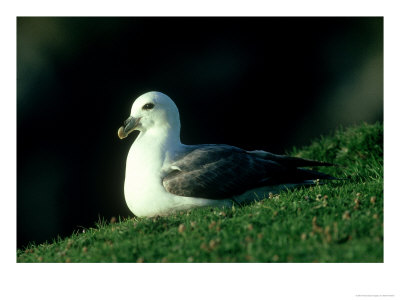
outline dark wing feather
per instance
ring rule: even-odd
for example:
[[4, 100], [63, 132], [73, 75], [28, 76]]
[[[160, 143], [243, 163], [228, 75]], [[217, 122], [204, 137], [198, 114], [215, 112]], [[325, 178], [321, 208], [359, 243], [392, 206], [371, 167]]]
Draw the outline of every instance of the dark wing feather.
[[330, 163], [317, 161], [306, 159], [296, 157], [292, 157], [284, 155], [279, 155], [264, 151], [258, 150], [254, 150], [256, 151], [245, 151], [251, 155], [259, 157], [265, 159], [274, 161], [288, 167], [301, 167], [310, 166], [308, 167], [315, 166], [335, 166], [334, 164]]
[[192, 147], [177, 160], [172, 166], [177, 167], [163, 178], [163, 184], [166, 190], [171, 193], [182, 196], [207, 198], [210, 199], [222, 199], [241, 194], [246, 191], [260, 186], [287, 183], [301, 182], [305, 180], [319, 178], [334, 179], [328, 175], [318, 172], [299, 169], [288, 164], [283, 163], [278, 159], [275, 161], [267, 158], [275, 158], [272, 156], [263, 158], [259, 155], [254, 155], [250, 152], [245, 151], [239, 148], [225, 145], [202, 145], [202, 146]]

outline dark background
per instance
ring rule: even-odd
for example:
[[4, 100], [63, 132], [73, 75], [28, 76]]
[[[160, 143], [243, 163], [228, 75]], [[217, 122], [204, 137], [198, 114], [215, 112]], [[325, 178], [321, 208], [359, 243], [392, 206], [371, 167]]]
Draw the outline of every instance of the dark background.
[[101, 218], [132, 216], [125, 203], [123, 189], [126, 156], [134, 137], [119, 141], [116, 130], [129, 115], [133, 100], [145, 92], [156, 90], [167, 94], [176, 102], [181, 114], [182, 142], [188, 144], [211, 143], [225, 143], [248, 149], [261, 149], [281, 154], [295, 146], [307, 145], [312, 139], [333, 131], [336, 127], [365, 122], [383, 121], [383, 18], [273, 18], [263, 17], [241, 18], [155, 18], [145, 17], [123, 18], [40, 18], [18, 17], [17, 22], [17, 246], [22, 247], [31, 242], [39, 243], [92, 226]]

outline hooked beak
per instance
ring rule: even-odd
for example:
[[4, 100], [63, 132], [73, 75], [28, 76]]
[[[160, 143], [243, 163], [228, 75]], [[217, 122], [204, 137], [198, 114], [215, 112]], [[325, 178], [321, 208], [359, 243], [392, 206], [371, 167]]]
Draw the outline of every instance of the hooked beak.
[[130, 133], [136, 129], [139, 124], [139, 122], [141, 118], [135, 118], [131, 116], [124, 122], [124, 126], [121, 126], [118, 131], [118, 137], [121, 139], [123, 139], [127, 137]]

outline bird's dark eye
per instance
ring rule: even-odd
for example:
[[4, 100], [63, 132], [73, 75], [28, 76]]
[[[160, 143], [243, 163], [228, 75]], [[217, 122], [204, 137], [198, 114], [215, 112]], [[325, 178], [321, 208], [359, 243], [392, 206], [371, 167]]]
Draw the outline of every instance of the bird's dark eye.
[[145, 104], [142, 108], [142, 109], [147, 110], [148, 110], [152, 109], [155, 105], [152, 103], [149, 103]]

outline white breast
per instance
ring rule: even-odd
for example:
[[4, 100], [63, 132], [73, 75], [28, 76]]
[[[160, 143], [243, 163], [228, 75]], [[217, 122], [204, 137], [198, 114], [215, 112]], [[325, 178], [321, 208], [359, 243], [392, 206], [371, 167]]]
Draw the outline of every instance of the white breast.
[[155, 215], [160, 211], [164, 210], [169, 200], [162, 185], [160, 171], [162, 167], [164, 159], [162, 153], [153, 151], [146, 147], [146, 139], [136, 141], [132, 146], [127, 157], [126, 172], [124, 190], [126, 202], [130, 210], [137, 216], [148, 216]]

